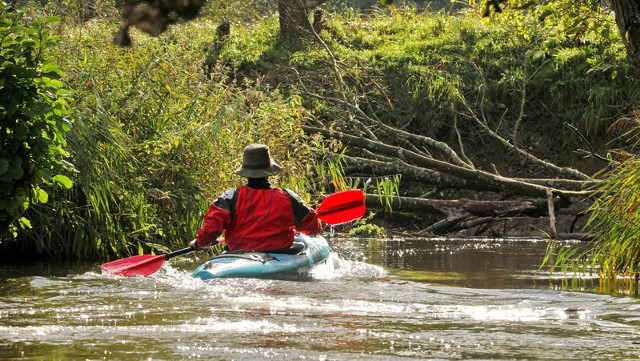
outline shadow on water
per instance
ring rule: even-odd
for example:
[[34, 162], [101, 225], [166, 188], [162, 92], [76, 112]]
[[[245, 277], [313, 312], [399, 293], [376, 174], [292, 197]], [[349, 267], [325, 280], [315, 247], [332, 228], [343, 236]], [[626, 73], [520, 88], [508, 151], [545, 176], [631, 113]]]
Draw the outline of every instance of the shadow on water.
[[537, 271], [547, 243], [537, 240], [468, 240], [446, 239], [360, 240], [331, 240], [334, 250], [329, 260], [307, 274], [287, 280], [233, 279], [203, 281], [191, 277], [190, 273], [204, 258], [165, 263], [162, 269], [151, 277], [120, 278], [100, 274], [98, 265], [44, 265], [26, 268], [0, 268], [0, 360], [182, 360], [195, 359], [218, 360], [335, 360], [368, 359], [374, 360], [415, 359], [558, 359], [573, 360], [596, 359], [621, 360], [636, 359], [640, 351], [640, 305], [637, 299], [599, 294], [584, 286], [581, 292], [561, 291], [557, 284], [558, 275]]

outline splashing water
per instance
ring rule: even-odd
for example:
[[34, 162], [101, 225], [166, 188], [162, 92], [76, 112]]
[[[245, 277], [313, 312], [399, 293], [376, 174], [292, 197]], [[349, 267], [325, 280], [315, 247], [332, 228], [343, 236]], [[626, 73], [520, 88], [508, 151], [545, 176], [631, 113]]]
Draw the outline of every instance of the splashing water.
[[[303, 359], [312, 360], [368, 359], [372, 360], [441, 359], [555, 359], [576, 360], [593, 359], [626, 360], [636, 358], [640, 347], [640, 305], [635, 298], [615, 297], [589, 292], [566, 292], [542, 281], [531, 256], [543, 254], [545, 245], [503, 243], [470, 245], [469, 241], [457, 248], [451, 243], [424, 244], [405, 241], [378, 241], [337, 245], [341, 249], [351, 249], [349, 259], [341, 257], [342, 251], [333, 252], [328, 260], [311, 271], [311, 277], [289, 280], [227, 279], [204, 281], [189, 276], [195, 265], [167, 263], [158, 273], [150, 277], [119, 278], [95, 273], [96, 264], [74, 272], [23, 274], [0, 270], [0, 359], [40, 360], [133, 359], [174, 360], [178, 359], [259, 360]], [[498, 254], [505, 259], [500, 264]]]
[[359, 261], [354, 261], [343, 259], [336, 252], [331, 252], [328, 259], [324, 262], [318, 265], [311, 270], [311, 274], [313, 278], [318, 280], [341, 279], [357, 279], [378, 278], [386, 276], [386, 271], [382, 267]]

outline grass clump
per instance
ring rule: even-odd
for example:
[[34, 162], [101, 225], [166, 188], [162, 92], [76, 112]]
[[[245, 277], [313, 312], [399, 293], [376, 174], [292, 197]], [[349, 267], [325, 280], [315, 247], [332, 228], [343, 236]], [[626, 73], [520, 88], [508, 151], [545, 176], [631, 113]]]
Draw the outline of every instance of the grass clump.
[[350, 237], [371, 238], [382, 238], [386, 237], [386, 232], [384, 228], [380, 226], [373, 224], [363, 224], [353, 228], [349, 230], [348, 234]]

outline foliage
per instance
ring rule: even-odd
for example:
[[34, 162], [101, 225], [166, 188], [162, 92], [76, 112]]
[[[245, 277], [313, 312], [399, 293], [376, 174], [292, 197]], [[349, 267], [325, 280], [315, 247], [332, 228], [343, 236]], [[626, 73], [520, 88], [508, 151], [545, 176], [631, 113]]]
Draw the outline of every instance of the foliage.
[[570, 271], [574, 274], [591, 273], [597, 272], [601, 279], [601, 286], [608, 292], [630, 292], [635, 289], [640, 271], [640, 245], [638, 241], [640, 230], [640, 157], [633, 156], [621, 162], [598, 188], [599, 193], [590, 209], [588, 225], [592, 235], [595, 239], [587, 249], [583, 247], [562, 247], [552, 242], [547, 251], [546, 260], [555, 259], [553, 267], [561, 267], [565, 272]]
[[[506, 11], [502, 16], [491, 19], [505, 26], [518, 29], [517, 33], [523, 41], [535, 41], [541, 45], [530, 55], [535, 59], [547, 59], [552, 58], [551, 67], [540, 69], [539, 78], [548, 78], [559, 73], [567, 75], [565, 79], [549, 79], [544, 86], [555, 99], [554, 109], [560, 110], [560, 115], [567, 119], [581, 118], [580, 123], [576, 123], [584, 134], [594, 139], [604, 134], [609, 124], [601, 120], [611, 117], [613, 113], [601, 105], [614, 103], [628, 92], [620, 82], [620, 77], [633, 72], [627, 59], [625, 49], [614, 20], [614, 15], [609, 8], [601, 6], [596, 2], [587, 2], [576, 0], [562, 1], [548, 1], [538, 6], [530, 7], [515, 1], [509, 5], [514, 10]], [[562, 104], [583, 104], [581, 108], [562, 107]], [[580, 73], [573, 70], [576, 66], [585, 68]]]
[[[558, 139], [548, 139], [550, 147], [567, 146], [577, 143], [576, 135], [562, 126], [563, 122], [574, 124], [592, 140], [601, 137], [610, 124], [610, 120], [622, 106], [620, 99], [631, 99], [635, 85], [626, 75], [630, 71], [612, 16], [588, 8], [580, 15], [584, 18], [591, 16], [598, 27], [582, 34], [575, 43], [569, 30], [561, 30], [555, 22], [559, 17], [549, 16], [542, 27], [536, 11], [518, 12], [518, 16], [506, 16], [515, 12], [507, 12], [480, 23], [476, 14], [454, 17], [444, 13], [419, 13], [410, 8], [392, 7], [366, 18], [335, 18], [330, 22], [326, 41], [341, 60], [350, 64], [367, 64], [368, 68], [358, 67], [357, 81], [367, 82], [366, 77], [376, 77], [387, 92], [376, 94], [374, 90], [368, 94], [367, 102], [375, 106], [376, 102], [385, 104], [375, 110], [378, 117], [404, 127], [410, 124], [417, 132], [437, 136], [450, 131], [452, 115], [470, 113], [481, 114], [492, 126], [503, 133], [511, 129], [503, 120], [518, 118], [522, 93], [528, 98], [523, 112], [529, 119], [554, 119], [546, 124], [534, 124], [545, 129], [555, 129]], [[386, 107], [385, 96], [394, 100], [394, 108]]]
[[51, 186], [58, 184], [69, 189], [72, 181], [65, 175], [58, 173], [71, 166], [63, 166], [66, 142], [64, 136], [71, 126], [66, 117], [71, 99], [69, 91], [61, 81], [62, 73], [56, 64], [49, 59], [48, 52], [59, 40], [48, 33], [47, 26], [55, 22], [57, 18], [35, 19], [26, 19], [24, 12], [13, 9], [4, 3], [0, 3], [0, 37], [2, 41], [0, 48], [0, 131], [2, 138], [0, 153], [0, 241], [16, 237], [18, 230], [31, 227], [31, 221], [22, 215], [31, 205], [48, 202]]
[[65, 74], [65, 81], [73, 87], [77, 98], [74, 127], [68, 135], [69, 155], [77, 170], [76, 184], [71, 190], [52, 193], [48, 204], [32, 210], [31, 216], [37, 219], [32, 230], [21, 235], [25, 250], [34, 250], [34, 257], [72, 257], [121, 256], [182, 246], [191, 239], [200, 225], [207, 206], [222, 191], [236, 186], [243, 180], [231, 172], [240, 164], [243, 146], [252, 142], [262, 142], [271, 146], [273, 155], [285, 165], [284, 171], [272, 181], [282, 184], [303, 184], [295, 179], [308, 177], [309, 166], [298, 161], [313, 158], [314, 148], [306, 143], [299, 127], [306, 118], [298, 96], [285, 94], [257, 81], [247, 80], [239, 85], [228, 82], [224, 75], [214, 80], [203, 69], [208, 47], [213, 42], [215, 23], [207, 21], [190, 23], [179, 29], [171, 29], [160, 38], [134, 36], [135, 47], [124, 50], [111, 45], [111, 37], [103, 36], [114, 31], [116, 25], [104, 20], [96, 19], [80, 27], [65, 25], [59, 30], [65, 34], [65, 41], [57, 49], [57, 60]]
[[[247, 2], [209, 2], [200, 19], [175, 26], [155, 39], [136, 32], [132, 49], [116, 48], [110, 41], [119, 24], [113, 6], [94, 1], [95, 13], [90, 22], [63, 20], [57, 31], [66, 39], [57, 49], [57, 61], [77, 96], [74, 127], [68, 134], [69, 154], [78, 171], [74, 188], [50, 194], [49, 203], [30, 209], [38, 223], [23, 237], [51, 256], [116, 256], [183, 245], [195, 234], [208, 203], [222, 191], [242, 181], [231, 172], [239, 162], [244, 145], [256, 141], [270, 144], [275, 157], [285, 164], [284, 172], [274, 179], [277, 184], [295, 189], [308, 201], [339, 189], [369, 187], [365, 179], [344, 176], [344, 162], [327, 154], [343, 152], [344, 145], [306, 137], [299, 127], [310, 120], [320, 125], [329, 120], [343, 120], [344, 127], [354, 126], [351, 108], [337, 106], [331, 99], [354, 100], [367, 115], [391, 124], [440, 139], [452, 138], [452, 119], [480, 113], [498, 132], [509, 132], [521, 109], [522, 97], [526, 100], [523, 112], [527, 126], [540, 131], [529, 139], [530, 146], [548, 154], [577, 147], [577, 136], [562, 126], [563, 121], [574, 124], [592, 139], [603, 139], [612, 119], [631, 102], [640, 89], [627, 63], [610, 15], [590, 7], [577, 7], [582, 17], [595, 19], [575, 43], [576, 26], [559, 1], [516, 9], [510, 5], [505, 12], [481, 21], [477, 12], [463, 12], [456, 15], [419, 11], [414, 7], [403, 6], [378, 9], [366, 15], [349, 10], [327, 15], [321, 44], [289, 44], [276, 37], [278, 23], [271, 4], [258, 11], [239, 11], [249, 7]], [[373, 179], [376, 192], [391, 196], [399, 192], [400, 180], [397, 175], [383, 175]], [[65, 4], [83, 5], [72, 0], [49, 2], [37, 12], [62, 14]], [[232, 33], [221, 43], [214, 31], [223, 19], [232, 22]]]
[[349, 237], [375, 238], [382, 238], [386, 236], [386, 231], [381, 227], [377, 225], [373, 224], [363, 224], [353, 228], [349, 230]]

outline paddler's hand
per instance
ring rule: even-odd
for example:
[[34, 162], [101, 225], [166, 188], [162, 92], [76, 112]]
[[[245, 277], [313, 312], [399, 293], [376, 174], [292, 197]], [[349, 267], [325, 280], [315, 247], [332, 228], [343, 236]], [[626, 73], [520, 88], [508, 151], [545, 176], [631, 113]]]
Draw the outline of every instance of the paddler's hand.
[[196, 238], [189, 243], [189, 247], [190, 247], [197, 250], [198, 251], [205, 251], [209, 249], [209, 246], [203, 246], [198, 244]]

